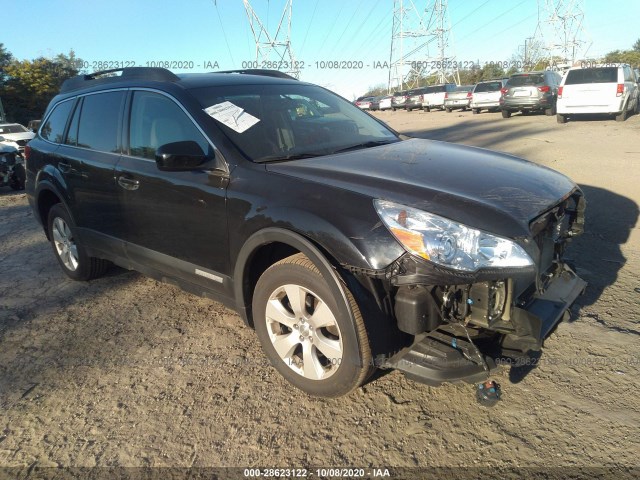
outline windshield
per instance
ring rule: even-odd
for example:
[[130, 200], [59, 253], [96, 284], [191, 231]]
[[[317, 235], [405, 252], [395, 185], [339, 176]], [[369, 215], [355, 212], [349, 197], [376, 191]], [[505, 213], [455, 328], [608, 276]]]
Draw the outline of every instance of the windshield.
[[13, 125], [0, 125], [0, 134], [29, 132], [26, 128], [21, 125], [17, 124]]
[[544, 84], [544, 74], [534, 74], [532, 75], [519, 75], [511, 77], [507, 82], [507, 86], [511, 87], [518, 86], [534, 86]]
[[221, 86], [192, 89], [191, 92], [204, 109], [226, 102], [230, 102], [258, 121], [243, 131], [231, 122], [216, 121], [225, 134], [248, 158], [255, 162], [281, 160], [326, 155], [350, 149], [371, 147], [380, 144], [395, 142], [400, 140], [393, 132], [349, 102], [319, 87], [301, 84], [290, 84], [270, 85], [243, 85]]
[[618, 69], [615, 67], [605, 67], [601, 68], [593, 68], [570, 70], [565, 81], [565, 85], [592, 83], [617, 83], [618, 73]]

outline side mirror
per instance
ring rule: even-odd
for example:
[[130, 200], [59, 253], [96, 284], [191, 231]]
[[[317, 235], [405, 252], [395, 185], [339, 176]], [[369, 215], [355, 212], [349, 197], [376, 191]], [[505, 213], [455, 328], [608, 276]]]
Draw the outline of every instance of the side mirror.
[[155, 159], [158, 169], [164, 171], [187, 171], [196, 169], [202, 165], [210, 159], [203, 151], [196, 141], [181, 141], [166, 144], [159, 147], [156, 151]]

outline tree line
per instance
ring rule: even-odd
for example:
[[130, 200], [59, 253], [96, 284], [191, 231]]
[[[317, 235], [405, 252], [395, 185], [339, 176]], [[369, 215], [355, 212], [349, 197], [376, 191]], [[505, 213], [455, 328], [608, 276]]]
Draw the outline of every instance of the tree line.
[[31, 120], [40, 119], [44, 112], [49, 102], [59, 91], [60, 87], [65, 80], [78, 74], [80, 70], [76, 67], [83, 63], [72, 50], [67, 54], [59, 54], [52, 58], [39, 57], [32, 60], [17, 60], [0, 42], [0, 98], [8, 121], [26, 124]]

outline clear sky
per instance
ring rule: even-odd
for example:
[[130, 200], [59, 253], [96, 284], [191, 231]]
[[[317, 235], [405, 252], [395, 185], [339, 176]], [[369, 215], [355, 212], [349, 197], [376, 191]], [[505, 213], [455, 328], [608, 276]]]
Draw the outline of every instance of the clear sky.
[[[193, 68], [173, 69], [177, 72], [212, 70], [204, 67], [217, 63], [221, 70], [243, 68], [243, 62], [255, 61], [255, 45], [242, 0], [32, 0], [26, 1], [2, 0], [3, 33], [0, 40], [15, 57], [21, 60], [66, 53], [71, 49], [91, 66], [96, 62], [134, 62], [139, 66], [156, 61], [193, 62]], [[374, 68], [375, 62], [389, 62], [394, 0], [293, 0], [292, 47], [297, 60], [304, 62], [301, 79], [323, 85], [350, 99], [379, 84], [387, 83], [388, 69]], [[448, 8], [452, 32], [450, 40], [456, 59], [460, 61], [507, 61], [535, 30], [538, 18], [536, 0], [449, 0]], [[640, 36], [640, 0], [585, 0], [585, 30], [592, 45], [588, 53], [591, 57], [617, 49], [629, 49]], [[286, 0], [252, 0], [251, 4], [270, 31], [275, 30]], [[363, 69], [330, 69], [320, 63], [329, 61], [363, 62]], [[415, 5], [427, 6], [427, 0], [414, 0]]]

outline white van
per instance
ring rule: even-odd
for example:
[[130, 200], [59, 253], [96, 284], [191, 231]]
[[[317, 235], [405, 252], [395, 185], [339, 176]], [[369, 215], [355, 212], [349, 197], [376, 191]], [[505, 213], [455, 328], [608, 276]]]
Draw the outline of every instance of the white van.
[[615, 115], [616, 121], [623, 121], [630, 115], [639, 110], [639, 89], [634, 71], [626, 64], [601, 64], [587, 67], [572, 67], [565, 74], [558, 90], [557, 103], [557, 123], [565, 123], [569, 117], [581, 114], [608, 114]]

